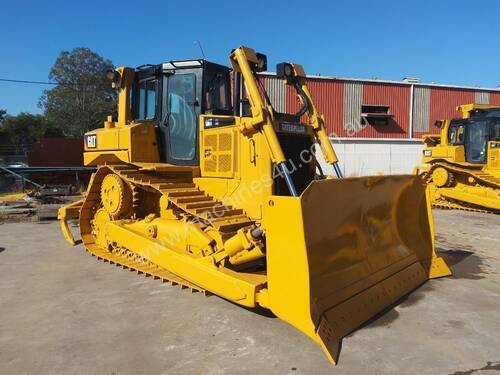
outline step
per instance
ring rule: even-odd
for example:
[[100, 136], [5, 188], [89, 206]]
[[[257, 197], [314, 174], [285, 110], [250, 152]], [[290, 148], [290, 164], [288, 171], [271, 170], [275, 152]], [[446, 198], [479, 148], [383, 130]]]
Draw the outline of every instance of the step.
[[165, 191], [166, 195], [167, 194], [172, 190], [176, 190], [184, 188], [193, 188], [197, 186], [193, 183], [162, 183], [157, 187], [161, 192]]
[[219, 202], [217, 201], [213, 200], [208, 202], [188, 203], [183, 205], [185, 208], [185, 209], [189, 210], [201, 208], [208, 208], [216, 206]]
[[175, 199], [173, 199], [173, 201], [180, 204], [185, 203], [192, 203], [214, 201], [213, 197], [205, 195], [204, 195], [202, 196], [183, 197]]
[[[242, 214], [243, 214], [243, 209], [228, 209], [224, 207], [224, 209], [217, 210], [206, 210], [205, 211], [200, 213], [208, 214], [205, 216], [206, 215], [201, 215], [206, 218], [214, 218], [214, 219], [227, 218], [231, 216], [238, 216]], [[195, 212], [198, 213], [198, 210]]]
[[167, 195], [170, 197], [183, 197], [196, 196], [205, 195], [205, 192], [198, 190], [179, 190], [181, 191], [172, 192]]

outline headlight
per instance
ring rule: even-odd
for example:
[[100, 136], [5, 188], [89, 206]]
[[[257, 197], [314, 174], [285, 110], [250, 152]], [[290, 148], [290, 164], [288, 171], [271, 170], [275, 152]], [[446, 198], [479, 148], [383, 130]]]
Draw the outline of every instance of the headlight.
[[432, 155], [432, 151], [430, 150], [423, 150], [423, 155], [427, 157], [431, 157]]
[[120, 78], [120, 73], [115, 70], [114, 70], [111, 69], [106, 71], [106, 78], [113, 82], [113, 83], [117, 83], [118, 82]]
[[280, 63], [276, 65], [276, 72], [277, 78], [289, 80], [291, 80], [293, 76], [293, 67], [291, 64], [287, 63]]
[[258, 61], [256, 68], [256, 71], [259, 72], [263, 72], [267, 70], [267, 57], [265, 54], [257, 53], [256, 54]]

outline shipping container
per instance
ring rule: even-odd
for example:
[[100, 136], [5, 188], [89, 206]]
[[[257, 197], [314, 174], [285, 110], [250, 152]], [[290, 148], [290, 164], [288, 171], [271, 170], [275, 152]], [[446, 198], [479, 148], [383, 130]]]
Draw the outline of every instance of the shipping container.
[[83, 166], [83, 139], [67, 138], [43, 138], [40, 142], [33, 144], [28, 154], [27, 158], [29, 166], [45, 167], [54, 166]]

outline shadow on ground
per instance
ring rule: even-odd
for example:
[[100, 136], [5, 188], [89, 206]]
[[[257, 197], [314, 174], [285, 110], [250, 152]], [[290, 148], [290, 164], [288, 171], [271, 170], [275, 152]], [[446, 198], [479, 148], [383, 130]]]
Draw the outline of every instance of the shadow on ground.
[[[401, 314], [394, 308], [398, 307], [405, 308], [416, 304], [425, 297], [427, 293], [433, 290], [433, 284], [427, 282], [416, 289], [412, 291], [408, 294], [402, 297], [395, 303], [374, 316], [360, 327], [359, 329], [365, 328], [384, 327], [390, 328], [392, 322], [394, 322]], [[356, 329], [351, 335], [357, 331]]]
[[[447, 264], [452, 269], [453, 275], [451, 278], [458, 279], [469, 279], [474, 280], [483, 279], [485, 274], [488, 274], [481, 258], [473, 252], [465, 250], [438, 249], [438, 255], [443, 257]], [[393, 305], [388, 307], [378, 314], [373, 317], [359, 328], [370, 328], [383, 326], [390, 327], [390, 324], [396, 320], [400, 314], [394, 307], [399, 307], [404, 308], [414, 305], [424, 298], [426, 294], [434, 288], [432, 283], [426, 283], [399, 300]]]
[[442, 256], [453, 272], [452, 278], [459, 279], [469, 279], [474, 280], [483, 279], [488, 273], [486, 267], [484, 266], [482, 258], [471, 251], [459, 249], [438, 249], [438, 255]]

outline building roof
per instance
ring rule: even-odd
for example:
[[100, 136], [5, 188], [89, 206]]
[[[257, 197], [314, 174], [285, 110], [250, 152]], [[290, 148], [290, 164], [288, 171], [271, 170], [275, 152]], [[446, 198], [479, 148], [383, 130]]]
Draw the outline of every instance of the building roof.
[[[414, 82], [402, 80], [398, 81], [398, 80], [369, 79], [363, 78], [338, 77], [333, 76], [307, 75], [307, 78], [323, 80], [339, 81], [346, 82], [364, 82], [385, 84], [389, 84], [409, 86], [439, 87], [444, 88], [461, 89], [468, 90], [481, 91], [500, 92], [500, 87], [495, 88], [479, 87], [458, 85], [444, 84], [434, 83]], [[270, 76], [274, 76], [277, 74], [274, 72], [264, 72], [261, 74]]]

